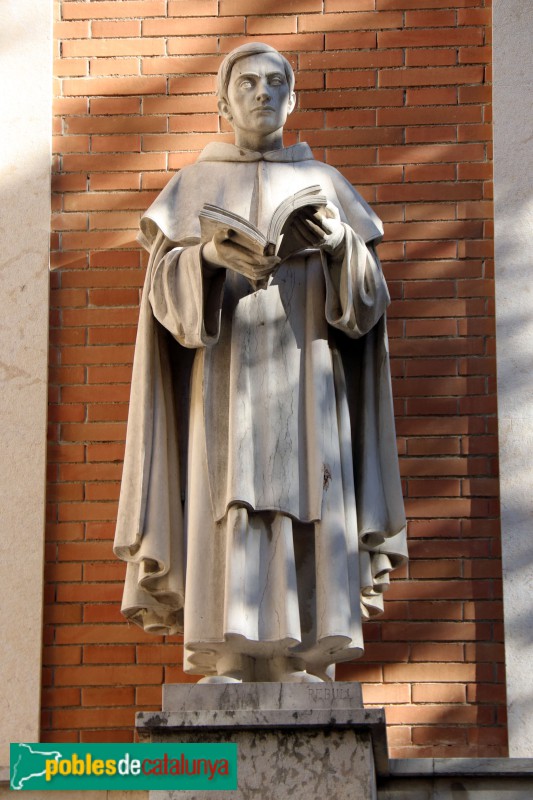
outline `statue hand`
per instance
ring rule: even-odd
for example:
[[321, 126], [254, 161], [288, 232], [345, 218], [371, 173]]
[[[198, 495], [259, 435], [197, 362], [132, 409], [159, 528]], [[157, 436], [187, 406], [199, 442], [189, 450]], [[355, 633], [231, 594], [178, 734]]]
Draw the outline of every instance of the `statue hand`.
[[345, 229], [340, 219], [340, 215], [336, 206], [328, 201], [327, 205], [309, 214], [309, 210], [304, 208], [302, 214], [298, 215], [294, 221], [294, 227], [301, 239], [310, 247], [317, 247], [337, 256], [342, 255], [344, 248]]
[[236, 241], [234, 231], [230, 230], [217, 232], [211, 241], [204, 246], [202, 255], [207, 266], [213, 268], [224, 268], [231, 269], [241, 274], [250, 281], [261, 282], [268, 278], [280, 262], [279, 258], [275, 256], [265, 256], [247, 247], [242, 240]]

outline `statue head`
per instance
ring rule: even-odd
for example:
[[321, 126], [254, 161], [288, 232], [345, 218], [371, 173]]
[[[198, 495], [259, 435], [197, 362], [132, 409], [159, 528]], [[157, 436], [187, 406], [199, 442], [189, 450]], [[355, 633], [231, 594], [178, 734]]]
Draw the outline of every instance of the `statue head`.
[[227, 100], [227, 93], [231, 72], [235, 63], [241, 59], [250, 56], [265, 53], [272, 53], [277, 55], [281, 61], [288, 84], [291, 92], [294, 92], [295, 78], [294, 73], [290, 63], [279, 51], [267, 44], [259, 42], [250, 42], [236, 48], [226, 55], [219, 68], [217, 76], [217, 95], [219, 100]]
[[217, 79], [218, 108], [220, 112], [230, 123], [235, 131], [237, 141], [253, 143], [256, 149], [261, 149], [259, 145], [264, 141], [266, 146], [274, 141], [279, 142], [286, 119], [295, 106], [294, 83], [294, 74], [291, 66], [285, 57], [272, 47], [263, 43], [251, 42], [236, 48], [225, 57], [219, 69]]

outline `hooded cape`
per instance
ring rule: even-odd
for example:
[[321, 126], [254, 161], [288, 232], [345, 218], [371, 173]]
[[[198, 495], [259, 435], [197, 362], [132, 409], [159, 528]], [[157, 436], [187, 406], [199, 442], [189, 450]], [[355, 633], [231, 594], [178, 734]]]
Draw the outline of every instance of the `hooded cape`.
[[[240, 149], [233, 145], [216, 143], [208, 146], [193, 166], [182, 169], [169, 183], [142, 218], [139, 240], [151, 253], [141, 305], [133, 371], [126, 449], [115, 540], [115, 554], [128, 562], [122, 613], [145, 629], [157, 633], [174, 633], [182, 630], [185, 583], [186, 538], [183, 509], [187, 480], [188, 391], [192, 352], [177, 344], [154, 316], [149, 299], [153, 270], [171, 248], [197, 246], [200, 236], [198, 213], [205, 202], [225, 207], [265, 229], [269, 218], [268, 185], [262, 181], [263, 167], [275, 175], [279, 165], [285, 182], [290, 168], [290, 191], [317, 183], [340, 211], [341, 220], [360, 236], [371, 251], [383, 234], [381, 222], [364, 200], [334, 168], [316, 161], [305, 143], [263, 154]], [[396, 447], [385, 314], [370, 331], [356, 340], [337, 335], [335, 346], [342, 355], [350, 417], [361, 570], [361, 615], [366, 618], [382, 610], [382, 593], [388, 584], [388, 572], [406, 559], [405, 522]], [[222, 281], [214, 293], [223, 291]]]

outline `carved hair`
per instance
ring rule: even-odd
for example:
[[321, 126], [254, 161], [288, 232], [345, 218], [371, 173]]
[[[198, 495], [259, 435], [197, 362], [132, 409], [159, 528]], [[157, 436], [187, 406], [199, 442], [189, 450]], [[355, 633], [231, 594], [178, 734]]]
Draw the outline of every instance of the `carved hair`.
[[269, 45], [259, 42], [250, 42], [233, 49], [223, 60], [219, 68], [217, 76], [217, 95], [220, 100], [227, 101], [227, 92], [232, 69], [235, 63], [239, 60], [248, 56], [266, 53], [274, 53], [278, 55], [282, 61], [286, 78], [291, 92], [294, 90], [295, 79], [292, 67], [288, 60], [274, 48]]

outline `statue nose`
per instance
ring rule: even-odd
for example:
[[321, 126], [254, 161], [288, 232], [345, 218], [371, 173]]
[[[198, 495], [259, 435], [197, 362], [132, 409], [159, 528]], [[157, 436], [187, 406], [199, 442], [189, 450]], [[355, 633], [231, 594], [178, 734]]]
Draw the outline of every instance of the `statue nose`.
[[257, 90], [257, 100], [264, 100], [269, 99], [271, 95], [269, 90], [268, 85], [263, 83], [258, 85]]

